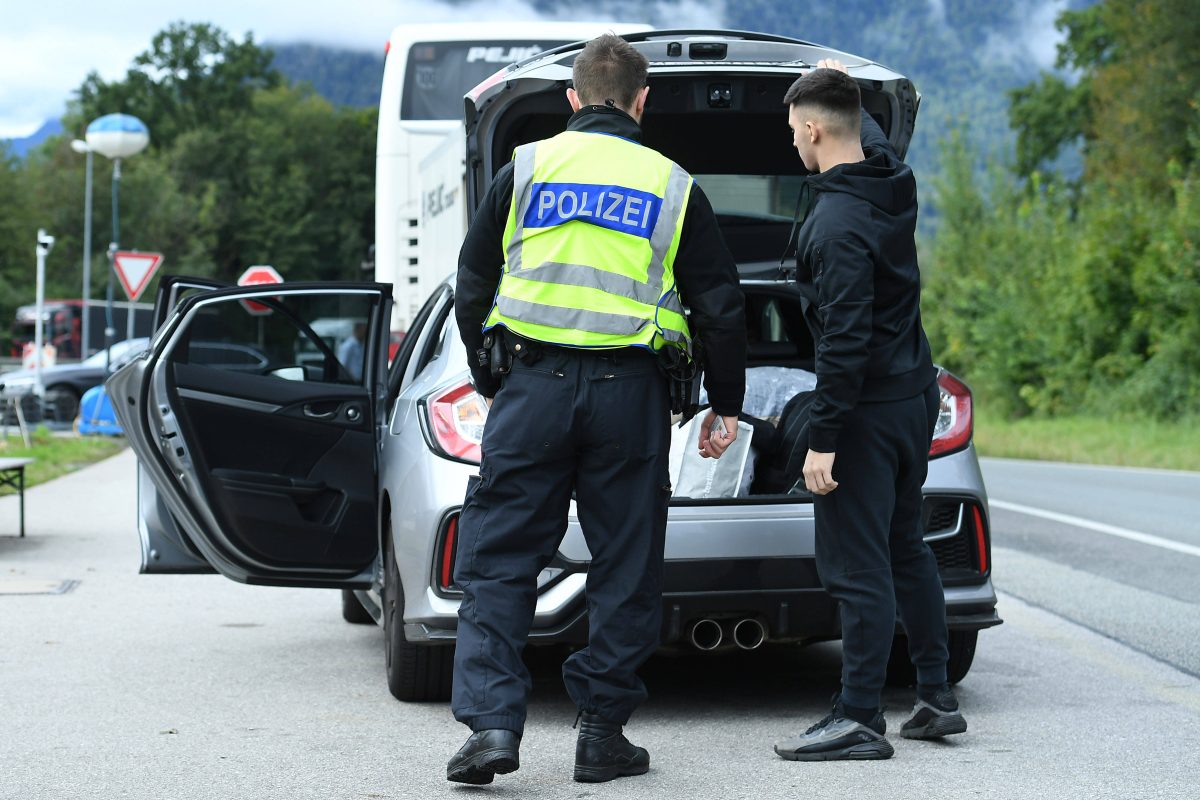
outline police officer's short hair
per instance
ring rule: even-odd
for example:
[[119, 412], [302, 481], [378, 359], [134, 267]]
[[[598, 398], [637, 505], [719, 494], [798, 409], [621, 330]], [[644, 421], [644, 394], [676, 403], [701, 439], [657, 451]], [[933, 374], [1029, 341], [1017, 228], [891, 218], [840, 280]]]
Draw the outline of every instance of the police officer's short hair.
[[835, 135], [853, 135], [856, 139], [859, 134], [861, 121], [861, 95], [857, 82], [847, 74], [835, 69], [821, 68], [812, 71], [796, 80], [786, 92], [783, 102], [790, 107], [812, 108], [825, 116]]
[[573, 64], [573, 85], [582, 102], [589, 105], [604, 105], [609, 100], [626, 109], [631, 109], [640, 91], [647, 85], [648, 59], [622, 38], [610, 32], [588, 42]]

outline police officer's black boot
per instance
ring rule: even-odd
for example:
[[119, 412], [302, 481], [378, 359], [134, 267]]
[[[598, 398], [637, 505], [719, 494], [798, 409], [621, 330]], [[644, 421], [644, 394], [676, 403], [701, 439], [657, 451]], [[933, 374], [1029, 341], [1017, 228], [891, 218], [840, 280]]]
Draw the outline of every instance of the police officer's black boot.
[[519, 769], [519, 751], [520, 735], [513, 731], [498, 729], [486, 729], [474, 732], [447, 765], [447, 777], [449, 781], [479, 785], [491, 783], [495, 774], [507, 774]]
[[606, 782], [618, 777], [644, 774], [648, 771], [650, 761], [648, 751], [629, 742], [622, 733], [622, 725], [610, 722], [597, 715], [584, 712], [580, 716], [580, 728], [577, 743], [574, 773], [574, 780], [580, 782]]

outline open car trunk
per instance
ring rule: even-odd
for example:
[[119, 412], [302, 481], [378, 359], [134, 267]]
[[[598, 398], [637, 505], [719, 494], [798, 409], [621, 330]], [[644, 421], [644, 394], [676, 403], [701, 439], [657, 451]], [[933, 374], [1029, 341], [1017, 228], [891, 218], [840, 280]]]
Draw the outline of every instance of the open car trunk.
[[[650, 93], [642, 123], [643, 143], [669, 157], [693, 175], [713, 205], [725, 239], [743, 274], [749, 340], [746, 414], [774, 422], [791, 396], [815, 385], [813, 343], [800, 311], [800, 298], [788, 284], [779, 281], [778, 265], [787, 245], [800, 185], [806, 171], [794, 148], [782, 99], [790, 84], [824, 58], [840, 58], [860, 85], [864, 105], [901, 155], [908, 150], [920, 98], [906, 77], [859, 57], [796, 40], [760, 34], [719, 31], [660, 31], [626, 36], [650, 60]], [[575, 43], [507, 68], [466, 96], [467, 188], [469, 205], [476, 208], [493, 176], [522, 144], [551, 137], [564, 130], [571, 111], [565, 96], [571, 77], [571, 66], [582, 45]], [[678, 502], [809, 502], [808, 494], [765, 489], [747, 476], [768, 453], [752, 448], [736, 495], [681, 498], [679, 491], [689, 485], [686, 463], [699, 431], [688, 425], [674, 432], [672, 477]]]

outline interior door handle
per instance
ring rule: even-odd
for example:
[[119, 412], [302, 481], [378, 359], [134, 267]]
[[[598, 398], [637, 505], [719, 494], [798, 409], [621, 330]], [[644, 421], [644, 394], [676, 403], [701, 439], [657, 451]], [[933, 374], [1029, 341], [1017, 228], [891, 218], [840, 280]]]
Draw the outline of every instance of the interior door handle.
[[337, 407], [327, 412], [320, 412], [316, 410], [312, 404], [305, 404], [303, 407], [303, 413], [305, 417], [322, 420], [326, 420], [334, 418], [337, 413]]

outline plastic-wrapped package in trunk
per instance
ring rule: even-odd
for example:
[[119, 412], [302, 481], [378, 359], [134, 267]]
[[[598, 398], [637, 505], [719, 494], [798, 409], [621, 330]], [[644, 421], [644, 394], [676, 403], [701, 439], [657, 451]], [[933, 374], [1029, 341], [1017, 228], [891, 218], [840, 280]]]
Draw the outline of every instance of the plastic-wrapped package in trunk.
[[[814, 373], [796, 368], [769, 366], [747, 368], [745, 397], [742, 413], [762, 419], [773, 420], [778, 418], [787, 402], [800, 393], [813, 390], [816, 386], [816, 377]], [[702, 405], [708, 402], [706, 393], [701, 391], [700, 401]]]

